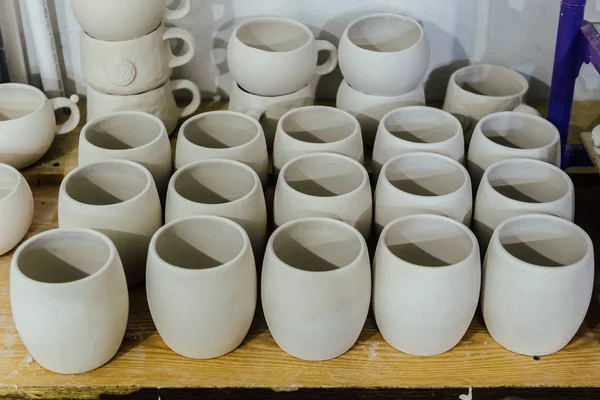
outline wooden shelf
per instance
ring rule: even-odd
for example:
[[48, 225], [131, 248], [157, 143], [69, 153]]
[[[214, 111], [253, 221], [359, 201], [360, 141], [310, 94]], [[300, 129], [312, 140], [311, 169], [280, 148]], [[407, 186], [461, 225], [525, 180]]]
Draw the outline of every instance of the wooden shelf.
[[[171, 388], [209, 388], [267, 389], [286, 392], [306, 388], [332, 388], [429, 390], [447, 388], [461, 389], [452, 398], [467, 393], [467, 388], [549, 388], [600, 388], [600, 286], [596, 285], [593, 302], [585, 322], [573, 341], [563, 351], [539, 360], [511, 353], [497, 345], [484, 328], [481, 315], [477, 315], [463, 340], [451, 352], [432, 358], [422, 358], [405, 355], [386, 345], [370, 316], [356, 345], [340, 358], [324, 362], [306, 362], [292, 358], [278, 348], [268, 331], [262, 313], [258, 311], [249, 335], [237, 350], [221, 358], [203, 361], [186, 359], [169, 350], [156, 331], [149, 312], [143, 285], [132, 290], [129, 324], [121, 349], [112, 361], [100, 369], [81, 375], [58, 375], [45, 370], [32, 359], [23, 345], [13, 324], [9, 299], [9, 266], [12, 253], [0, 258], [0, 398], [95, 398], [101, 395], [126, 395], [144, 388], [167, 390]], [[57, 182], [76, 164], [77, 131], [58, 142], [43, 162], [23, 172], [31, 183], [35, 199], [35, 216], [28, 237], [57, 226]], [[579, 221], [599, 221], [593, 207], [577, 210]], [[600, 398], [600, 390], [579, 389], [593, 398]], [[576, 397], [562, 396], [556, 398], [584, 398], [583, 394]], [[216, 103], [209, 106], [214, 109], [223, 107]], [[475, 397], [476, 400], [501, 397]], [[435, 398], [430, 395], [416, 398]]]

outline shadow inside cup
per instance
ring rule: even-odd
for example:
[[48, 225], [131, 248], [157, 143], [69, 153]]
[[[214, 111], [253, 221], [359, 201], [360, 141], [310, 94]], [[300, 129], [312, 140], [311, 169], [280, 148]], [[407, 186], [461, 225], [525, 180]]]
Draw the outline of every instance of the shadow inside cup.
[[297, 140], [309, 143], [331, 143], [343, 140], [351, 136], [357, 130], [357, 122], [351, 115], [331, 107], [317, 107], [311, 107], [299, 108], [285, 116], [281, 123], [283, 131]]
[[222, 113], [208, 113], [189, 121], [185, 126], [183, 133], [190, 142], [201, 147], [216, 149], [223, 149], [239, 147], [253, 140], [260, 132], [255, 123], [247, 118], [236, 114]]
[[137, 113], [123, 113], [101, 118], [88, 124], [85, 129], [85, 138], [93, 145], [100, 148], [112, 150], [124, 150], [136, 148], [149, 144], [158, 138], [162, 132], [162, 126], [153, 118], [145, 118]]

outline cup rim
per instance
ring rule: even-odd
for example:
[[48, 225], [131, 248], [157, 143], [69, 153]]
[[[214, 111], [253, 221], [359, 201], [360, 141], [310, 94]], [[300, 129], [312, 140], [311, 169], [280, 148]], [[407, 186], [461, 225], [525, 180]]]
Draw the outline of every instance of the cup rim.
[[[451, 218], [444, 216], [432, 214], [415, 214], [398, 218], [386, 225], [382, 232], [378, 244], [378, 248], [380, 243], [387, 255], [399, 260], [406, 265], [419, 270], [432, 271], [440, 269], [446, 270], [451, 269], [460, 268], [472, 258], [476, 256], [479, 251], [479, 244], [475, 235], [467, 226]], [[399, 257], [392, 252], [385, 241], [385, 239], [389, 231], [396, 225], [413, 219], [426, 219], [437, 220], [440, 224], [445, 223], [453, 225], [458, 228], [468, 237], [471, 242], [471, 251], [461, 260], [453, 264], [434, 267], [415, 264]]]
[[[388, 55], [396, 55], [413, 49], [425, 39], [425, 33], [423, 27], [417, 20], [407, 15], [396, 13], [390, 13], [383, 12], [379, 13], [376, 13], [365, 15], [356, 19], [349, 24], [344, 31], [341, 37], [342, 39], [347, 38], [350, 45], [355, 49], [371, 54], [377, 54], [381, 56]], [[418, 40], [408, 48], [397, 51], [387, 52], [381, 52], [363, 48], [355, 44], [354, 41], [349, 38], [349, 31], [354, 25], [367, 19], [380, 18], [382, 17], [389, 17], [411, 22], [413, 25], [417, 26], [420, 32], [420, 35]]]
[[271, 52], [254, 47], [248, 45], [238, 37], [239, 30], [244, 27], [255, 23], [264, 22], [273, 22], [286, 23], [298, 27], [308, 34], [308, 40], [302, 45], [294, 49], [285, 51], [278, 51], [277, 54], [287, 54], [301, 50], [308, 46], [315, 38], [315, 37], [311, 30], [305, 25], [298, 21], [291, 19], [282, 17], [270, 16], [262, 17], [254, 18], [241, 22], [234, 30], [232, 34], [233, 38], [244, 46], [260, 53], [271, 54]]
[[[585, 231], [575, 223], [553, 215], [538, 213], [531, 213], [529, 214], [524, 214], [512, 217], [502, 222], [495, 230], [490, 242], [489, 249], [492, 245], [492, 242], [496, 242], [496, 248], [502, 253], [503, 257], [507, 257], [511, 260], [516, 262], [515, 264], [522, 268], [547, 272], [550, 271], [561, 271], [561, 270], [577, 268], [580, 263], [589, 255], [589, 249], [593, 249], [593, 243]], [[515, 222], [520, 222], [523, 220], [546, 220], [575, 229], [581, 236], [585, 238], [586, 246], [588, 250], [582, 257], [572, 264], [559, 266], [543, 266], [530, 263], [520, 259], [508, 252], [500, 240], [499, 235], [502, 230], [509, 224]]]
[[[342, 154], [330, 152], [314, 152], [305, 154], [295, 157], [284, 164], [279, 173], [275, 190], [280, 183], [293, 192], [311, 199], [321, 199], [325, 200], [340, 199], [355, 195], [365, 189], [366, 186], [370, 184], [369, 174], [364, 166], [359, 162], [352, 158]], [[362, 172], [363, 178], [359, 186], [351, 191], [350, 192], [335, 196], [320, 197], [298, 191], [287, 182], [285, 175], [290, 166], [298, 162], [310, 158], [335, 158], [351, 164], [358, 168]]]
[[[214, 207], [234, 205], [246, 201], [255, 194], [259, 187], [262, 188], [262, 184], [258, 175], [251, 167], [241, 162], [234, 160], [218, 158], [212, 158], [210, 159], [203, 159], [186, 165], [177, 170], [172, 176], [168, 184], [167, 195], [172, 193], [179, 199], [194, 204], [209, 205]], [[225, 164], [241, 168], [250, 173], [254, 179], [254, 184], [250, 191], [243, 196], [235, 200], [224, 203], [216, 204], [203, 203], [190, 200], [177, 191], [175, 187], [175, 181], [185, 172], [202, 165], [206, 165], [208, 164], [225, 165]]]
[[[331, 275], [343, 273], [350, 268], [355, 268], [359, 263], [361, 259], [365, 256], [366, 251], [366, 243], [364, 238], [358, 230], [345, 222], [333, 218], [315, 217], [308, 217], [290, 221], [280, 226], [273, 232], [268, 240], [265, 253], [270, 252], [277, 261], [287, 270], [297, 274], [305, 276], [326, 275]], [[273, 248], [273, 244], [277, 236], [282, 232], [288, 229], [294, 225], [298, 225], [308, 223], [313, 223], [315, 222], [324, 223], [336, 225], [353, 233], [360, 242], [361, 243], [359, 253], [351, 262], [344, 266], [333, 270], [321, 271], [309, 271], [296, 268], [282, 260], [277, 254]]]
[[398, 137], [392, 134], [387, 127], [387, 120], [397, 113], [409, 113], [412, 111], [432, 112], [431, 113], [437, 114], [449, 119], [455, 126], [456, 130], [453, 136], [445, 140], [429, 143], [426, 144], [445, 144], [454, 141], [457, 137], [465, 135], [464, 134], [462, 125], [456, 116], [444, 110], [427, 106], [407, 106], [394, 109], [385, 114], [381, 120], [380, 125], [385, 133], [391, 136], [396, 140], [406, 143], [414, 143]]
[[0, 163], [0, 170], [6, 170], [10, 172], [16, 179], [16, 183], [9, 193], [4, 196], [5, 197], [0, 198], [0, 203], [6, 201], [16, 194], [22, 182], [21, 179], [24, 179], [21, 173], [15, 168], [10, 165], [2, 163]]
[[[147, 195], [150, 191], [154, 184], [154, 179], [149, 170], [139, 163], [127, 160], [117, 159], [107, 159], [82, 166], [78, 166], [67, 174], [60, 185], [59, 194], [59, 198], [64, 198], [81, 206], [88, 207], [119, 207], [127, 205], [134, 202]], [[67, 186], [70, 180], [75, 176], [85, 170], [103, 164], [116, 164], [127, 165], [136, 169], [142, 172], [146, 178], [146, 186], [137, 195], [127, 200], [113, 204], [95, 205], [81, 202], [70, 195], [67, 190]]]
[[[218, 273], [225, 268], [230, 269], [244, 257], [250, 247], [250, 243], [249, 238], [245, 230], [238, 224], [232, 220], [224, 217], [212, 215], [197, 215], [183, 218], [172, 221], [166, 224], [156, 231], [152, 237], [149, 246], [149, 255], [160, 261], [165, 266], [176, 273], [188, 275], [205, 274], [211, 274]], [[236, 256], [231, 260], [214, 267], [203, 269], [193, 269], [185, 268], [169, 263], [161, 257], [156, 249], [156, 243], [161, 235], [166, 231], [170, 229], [174, 226], [192, 221], [201, 221], [211, 220], [231, 226], [239, 232], [242, 237], [242, 247]]]
[[[414, 90], [398, 96], [386, 96], [374, 95], [361, 92], [356, 89], [344, 78], [340, 84], [338, 89], [338, 93], [343, 90], [351, 92], [354, 95], [358, 97], [367, 98], [375, 100], [379, 100], [388, 102], [398, 100], [402, 100], [406, 98], [411, 97], [421, 92], [425, 93], [424, 92], [424, 84], [420, 83]], [[403, 107], [408, 107], [407, 105]]]
[[225, 110], [217, 110], [215, 111], [209, 111], [195, 115], [187, 119], [180, 127], [178, 132], [177, 142], [182, 139], [190, 145], [196, 148], [207, 149], [211, 149], [211, 148], [202, 146], [195, 143], [188, 138], [186, 134], [187, 127], [193, 123], [206, 117], [218, 115], [226, 115], [241, 118], [252, 123], [256, 129], [255, 130], [255, 134], [253, 138], [245, 143], [232, 147], [217, 149], [215, 150], [222, 150], [241, 149], [245, 147], [253, 145], [263, 137], [264, 137], [264, 132], [262, 127], [258, 121], [251, 117], [243, 113], [235, 111]]
[[16, 118], [9, 119], [4, 121], [0, 121], [0, 126], [4, 123], [22, 120], [41, 110], [49, 100], [47, 96], [39, 89], [31, 85], [24, 84], [18, 83], [4, 83], [0, 85], [0, 91], [3, 91], [5, 89], [14, 89], [32, 92], [36, 94], [40, 98], [41, 102], [38, 107], [27, 114], [20, 117]]
[[[361, 127], [356, 117], [344, 110], [335, 107], [319, 105], [312, 105], [292, 109], [287, 112], [279, 119], [276, 130], [276, 134], [283, 133], [289, 141], [290, 140], [296, 143], [306, 144], [325, 145], [337, 144], [352, 140], [357, 135], [361, 135]], [[348, 136], [334, 141], [323, 143], [311, 143], [296, 138], [292, 136], [283, 128], [283, 124], [286, 118], [287, 118], [291, 115], [305, 111], [310, 111], [318, 109], [340, 114], [352, 121], [354, 128], [352, 132]]]
[[[297, 96], [303, 96], [304, 92], [308, 92], [313, 99], [314, 97], [311, 84], [309, 83], [300, 89], [294, 92], [276, 96], [264, 96], [252, 93], [245, 90], [236, 82], [238, 81], [233, 81], [232, 88], [232, 93], [230, 94], [230, 98], [234, 97], [236, 93], [239, 93], [238, 96], [242, 95], [253, 99], [264, 100], [279, 99], [279, 101], [284, 101], [284, 100], [293, 98]], [[235, 110], [230, 112], [236, 112]], [[241, 113], [245, 115], [247, 114]]]
[[[123, 98], [130, 99], [134, 99], [142, 97], [149, 94], [153, 94], [165, 89], [168, 84], [170, 86], [172, 81], [178, 80], [180, 79], [171, 79], [171, 78], [162, 84], [155, 88], [141, 93], [126, 95], [118, 95], [106, 93], [100, 91], [88, 84], [86, 88], [86, 94], [89, 102], [90, 93], [97, 97], [101, 97], [107, 99], [119, 99]], [[187, 80], [186, 78], [182, 80]], [[118, 110], [114, 112], [119, 112]]]
[[[471, 187], [471, 178], [464, 165], [449, 157], [442, 154], [431, 152], [411, 152], [396, 156], [387, 161], [382, 168], [379, 176], [382, 177], [384, 182], [390, 186], [395, 190], [401, 192], [407, 196], [422, 200], [431, 198], [436, 199], [441, 199], [453, 196], [462, 191], [468, 186]], [[464, 180], [461, 186], [457, 189], [447, 194], [436, 196], [425, 196], [407, 192], [398, 188], [389, 181], [387, 177], [387, 173], [388, 167], [399, 160], [405, 158], [416, 157], [426, 157], [435, 158], [444, 162], [446, 162], [457, 168], [462, 173]]]
[[[452, 74], [450, 78], [450, 82], [452, 84], [463, 92], [467, 93], [472, 96], [485, 99], [490, 98], [498, 99], [499, 100], [525, 96], [529, 90], [529, 83], [525, 77], [521, 73], [503, 65], [484, 63], [482, 64], [476, 64], [468, 65], [459, 69]], [[474, 93], [463, 88], [457, 83], [456, 79], [458, 75], [470, 70], [482, 69], [487, 68], [501, 69], [514, 77], [523, 84], [524, 88], [519, 92], [511, 95], [501, 96], [491, 96]]]
[[[151, 114], [139, 111], [116, 111], [93, 119], [85, 124], [80, 133], [80, 140], [85, 141], [86, 144], [90, 146], [103, 151], [118, 152], [122, 155], [123, 153], [137, 151], [149, 148], [157, 143], [166, 135], [168, 137], [165, 125], [159, 118]], [[96, 125], [101, 122], [123, 116], [137, 116], [151, 121], [157, 125], [160, 131], [156, 137], [149, 142], [139, 146], [126, 149], [109, 149], [98, 146], [90, 141], [88, 138], [88, 133], [92, 126]]]
[[[496, 162], [486, 169], [482, 177], [481, 182], [489, 186], [496, 195], [502, 197], [503, 201], [507, 201], [521, 205], [536, 205], [540, 204], [549, 205], [560, 202], [574, 193], [574, 184], [566, 172], [552, 164], [541, 160], [526, 158], [511, 158]], [[489, 174], [495, 169], [508, 164], [516, 164], [520, 163], [536, 165], [558, 173], [567, 184], [567, 193], [557, 199], [547, 202], [533, 203], [533, 204], [514, 199], [504, 195], [496, 190], [489, 182]]]
[[[529, 152], [533, 150], [541, 150], [550, 148], [556, 145], [560, 142], [560, 134], [557, 128], [549, 121], [543, 117], [527, 114], [511, 111], [506, 111], [504, 112], [499, 112], [488, 115], [479, 121], [475, 127], [474, 134], [478, 132], [483, 139], [494, 147], [502, 149], [511, 149], [511, 151], [520, 152]], [[499, 144], [490, 139], [486, 136], [481, 128], [483, 124], [493, 119], [508, 117], [509, 116], [533, 121], [540, 124], [543, 124], [554, 132], [554, 138], [551, 143], [544, 146], [526, 149], [509, 147]]]
[[[23, 242], [14, 253], [13, 258], [11, 272], [14, 271], [26, 280], [38, 285], [50, 287], [58, 287], [62, 288], [81, 284], [93, 279], [102, 274], [114, 263], [117, 255], [116, 247], [110, 239], [104, 234], [93, 229], [83, 228], [55, 228], [35, 235]], [[58, 283], [44, 282], [33, 279], [23, 273], [18, 265], [21, 253], [28, 247], [37, 242], [48, 237], [66, 235], [70, 234], [94, 236], [104, 242], [108, 250], [108, 258], [104, 265], [92, 274], [80, 279], [74, 281]]]
[[[122, 40], [107, 40], [99, 39], [93, 36], [88, 33], [82, 28], [80, 30], [80, 36], [85, 39], [101, 43], [120, 44], [126, 45], [136, 41], [140, 41], [145, 39], [149, 37], [154, 34], [161, 29], [166, 30], [167, 28], [162, 20], [159, 25], [155, 27], [152, 31], [142, 36], [134, 38]], [[166, 41], [162, 38], [161, 36], [161, 41]]]

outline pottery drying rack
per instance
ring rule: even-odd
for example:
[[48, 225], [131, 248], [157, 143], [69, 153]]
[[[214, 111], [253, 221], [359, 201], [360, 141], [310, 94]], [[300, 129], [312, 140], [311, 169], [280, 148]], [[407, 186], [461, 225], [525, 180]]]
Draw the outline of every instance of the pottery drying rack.
[[[116, 357], [104, 367], [83, 375], [65, 376], [46, 371], [29, 356], [15, 329], [10, 312], [8, 280], [11, 254], [0, 258], [0, 398], [120, 398], [132, 394], [132, 399], [174, 399], [221, 398], [235, 399], [266, 398], [276, 393], [283, 398], [296, 397], [306, 399], [321, 397], [348, 398], [349, 391], [360, 396], [377, 389], [377, 396], [393, 395], [397, 398], [457, 398], [474, 386], [474, 399], [496, 399], [510, 396], [551, 399], [600, 399], [600, 292], [596, 291], [589, 314], [576, 338], [561, 352], [538, 360], [514, 354], [497, 345], [484, 328], [481, 315], [477, 315], [465, 337], [457, 347], [448, 353], [432, 358], [421, 358], [405, 355], [393, 349], [385, 343], [370, 317], [357, 343], [348, 353], [337, 359], [325, 362], [306, 362], [292, 358], [279, 349], [268, 332], [262, 313], [258, 311], [249, 335], [241, 346], [231, 354], [214, 360], [198, 361], [186, 359], [169, 350], [156, 331], [149, 312], [143, 285], [132, 291], [129, 323], [122, 347]], [[35, 199], [35, 216], [28, 237], [57, 226], [57, 199], [59, 182], [77, 164], [77, 145], [80, 128], [71, 133], [57, 138], [52, 148], [41, 161], [23, 172], [32, 187]], [[575, 135], [593, 128], [600, 102], [575, 104], [571, 129]], [[225, 103], [207, 103], [198, 112], [227, 108]], [[268, 202], [272, 201], [273, 189], [271, 184], [266, 194]], [[578, 210], [579, 219], [586, 220], [586, 209]], [[592, 138], [586, 132], [582, 137], [587, 147]], [[85, 102], [81, 102], [82, 121], [85, 121]], [[569, 395], [561, 395], [563, 388], [570, 388]], [[538, 110], [547, 110], [547, 104], [540, 104]], [[317, 388], [328, 388], [326, 396]]]

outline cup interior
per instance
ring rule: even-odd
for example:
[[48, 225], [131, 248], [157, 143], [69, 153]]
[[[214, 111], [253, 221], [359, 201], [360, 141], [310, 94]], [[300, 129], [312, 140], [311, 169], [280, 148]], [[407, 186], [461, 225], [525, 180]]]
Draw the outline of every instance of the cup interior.
[[100, 271], [110, 260], [111, 250], [107, 242], [100, 237], [91, 233], [82, 232], [62, 231], [55, 230], [50, 234], [37, 238], [30, 242], [20, 251], [17, 261], [18, 268], [25, 276], [35, 281], [46, 283], [67, 283], [81, 280]]
[[247, 196], [257, 185], [255, 177], [248, 169], [236, 164], [216, 160], [193, 164], [182, 169], [174, 179], [174, 188], [177, 193], [188, 200], [193, 202], [205, 204], [223, 204], [233, 202]]
[[157, 236], [155, 244], [158, 256], [167, 263], [183, 269], [196, 270], [209, 269], [221, 266], [235, 259], [244, 250], [244, 238], [241, 232], [241, 228], [237, 229], [233, 224], [220, 219], [206, 218], [192, 218], [179, 221], [162, 230]]
[[477, 95], [493, 97], [503, 97], [518, 96], [524, 94], [528, 89], [528, 83], [524, 76], [517, 72], [505, 67], [497, 65], [476, 65], [463, 68], [456, 73], [454, 77], [455, 83], [464, 90]]
[[491, 169], [488, 173], [488, 181], [492, 188], [504, 196], [516, 201], [528, 203], [549, 203], [560, 199], [566, 196], [569, 192], [570, 185], [567, 177], [558, 169], [549, 164], [542, 162], [520, 162], [520, 160], [512, 160], [508, 162], [501, 163]]
[[459, 122], [451, 115], [445, 112], [427, 107], [419, 108], [410, 107], [398, 109], [387, 116], [384, 122], [385, 129], [396, 137], [409, 142], [426, 144], [431, 143], [438, 143], [446, 141], [454, 137], [461, 132], [461, 127]]
[[530, 215], [526, 217], [512, 220], [505, 224], [499, 231], [499, 240], [504, 249], [510, 254], [521, 261], [533, 265], [547, 267], [560, 267], [572, 265], [583, 259], [587, 253], [587, 240], [582, 231], [573, 224], [558, 218], [549, 218], [545, 216]]
[[14, 191], [17, 186], [19, 182], [19, 178], [18, 173], [11, 169], [7, 167], [2, 167], [0, 164], [0, 201], [8, 196]]
[[293, 21], [281, 19], [258, 19], [246, 23], [239, 27], [236, 33], [237, 38], [245, 45], [253, 48], [269, 52], [287, 52], [295, 50], [303, 46], [309, 42], [311, 38], [308, 29]]
[[423, 33], [421, 28], [417, 22], [411, 19], [395, 15], [373, 15], [359, 20], [353, 23], [348, 30], [348, 39], [355, 45], [363, 49], [378, 52], [399, 52], [410, 48], [417, 44], [421, 38]]
[[283, 262], [294, 268], [302, 271], [317, 272], [333, 271], [348, 266], [358, 258], [361, 252], [362, 243], [358, 233], [334, 221], [322, 220], [303, 220], [287, 225], [276, 232], [273, 242], [273, 249], [276, 256]]
[[418, 217], [405, 218], [395, 222], [388, 228], [383, 239], [385, 244], [392, 254], [404, 261], [411, 264], [424, 267], [444, 267], [454, 265], [467, 259], [472, 252], [475, 244], [470, 235], [466, 232], [466, 228], [445, 219], [436, 218], [429, 216], [416, 216]]
[[285, 168], [283, 174], [283, 178], [287, 184], [295, 190], [301, 193], [312, 196], [321, 197], [332, 197], [346, 195], [360, 188], [365, 180], [364, 171], [349, 158], [342, 156], [334, 156], [325, 153], [321, 153], [291, 161]]
[[83, 204], [101, 206], [118, 204], [133, 199], [142, 193], [150, 184], [148, 177], [141, 168], [136, 168], [133, 164], [117, 162], [101, 162], [103, 163], [92, 164], [80, 169], [71, 176], [67, 182], [66, 187], [67, 194], [73, 199]]
[[514, 112], [493, 114], [485, 118], [481, 123], [481, 130], [486, 138], [499, 145], [510, 148], [517, 149], [529, 149], [527, 150], [542, 148], [550, 145], [557, 140], [556, 131], [550, 123], [541, 117], [530, 116]]
[[148, 144], [160, 137], [162, 131], [162, 127], [158, 120], [137, 113], [133, 114], [126, 113], [109, 116], [92, 122], [85, 127], [85, 138], [93, 145], [100, 148], [112, 150], [125, 150], [140, 147]]
[[30, 88], [12, 85], [2, 85], [5, 87], [0, 87], [0, 122], [3, 121], [18, 119], [26, 116], [40, 109], [44, 103], [44, 96], [36, 90]]
[[282, 120], [282, 129], [290, 136], [300, 141], [319, 144], [337, 142], [352, 136], [357, 129], [357, 122], [352, 116], [344, 112], [331, 107], [320, 107], [305, 107], [299, 108], [288, 114]]
[[216, 149], [223, 149], [239, 147], [255, 139], [260, 133], [259, 128], [255, 122], [244, 116], [231, 113], [207, 113], [199, 116], [188, 121], [182, 133], [192, 143], [201, 147]]
[[389, 163], [385, 171], [385, 177], [393, 186], [399, 190], [413, 195], [431, 197], [448, 195], [457, 191], [466, 183], [466, 179], [464, 171], [456, 164], [449, 159], [421, 153], [412, 153], [399, 158]]

